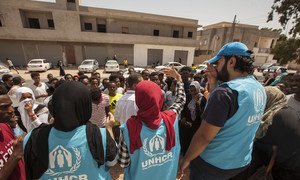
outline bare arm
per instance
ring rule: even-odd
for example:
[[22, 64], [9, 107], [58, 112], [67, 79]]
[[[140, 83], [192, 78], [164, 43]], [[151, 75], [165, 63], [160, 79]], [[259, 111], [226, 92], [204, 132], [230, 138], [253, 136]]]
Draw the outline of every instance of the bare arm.
[[8, 159], [8, 160], [4, 165], [0, 171], [0, 178], [1, 180], [5, 180], [9, 178], [13, 172], [19, 161], [20, 160], [22, 159], [23, 155], [22, 145], [23, 143], [23, 137], [21, 137], [16, 140], [15, 141], [13, 145], [13, 149], [14, 149], [12, 154]]

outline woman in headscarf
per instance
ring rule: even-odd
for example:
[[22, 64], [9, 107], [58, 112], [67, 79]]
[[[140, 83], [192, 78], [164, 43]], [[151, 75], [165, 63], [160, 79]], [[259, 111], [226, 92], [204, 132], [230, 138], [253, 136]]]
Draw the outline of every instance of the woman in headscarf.
[[183, 155], [185, 154], [189, 146], [193, 136], [197, 130], [200, 126], [201, 122], [202, 121], [201, 116], [204, 110], [206, 103], [206, 99], [200, 91], [201, 89], [200, 83], [197, 81], [192, 81], [189, 87], [190, 87], [190, 91], [192, 98], [187, 107], [188, 107], [186, 112], [182, 112], [185, 113], [186, 118], [181, 121], [182, 131], [181, 135], [180, 133], [181, 139], [181, 146]]
[[119, 150], [119, 163], [121, 167], [125, 169], [124, 179], [138, 180], [143, 179], [175, 179], [177, 174], [177, 170], [180, 153], [180, 146], [178, 128], [178, 116], [182, 109], [185, 102], [185, 97], [183, 85], [181, 77], [175, 69], [166, 69], [165, 72], [167, 76], [174, 77], [177, 81], [176, 94], [176, 98], [170, 109], [162, 112], [161, 111], [164, 99], [159, 86], [153, 82], [149, 81], [143, 81], [137, 84], [135, 91], [136, 104], [139, 109], [136, 116], [132, 116], [127, 122], [120, 127], [121, 131]]
[[16, 98], [19, 103], [19, 105], [18, 110], [21, 116], [21, 120], [27, 132], [28, 132], [37, 127], [43, 123], [49, 124], [48, 119], [49, 111], [47, 107], [43, 105], [37, 104], [35, 98], [33, 91], [30, 88], [26, 87], [21, 87], [17, 89], [16, 94]]
[[61, 84], [54, 93], [52, 99], [52, 108], [54, 119], [54, 123], [50, 125], [45, 125], [35, 129], [28, 134], [24, 140], [24, 156], [26, 167], [26, 173], [27, 179], [111, 179], [108, 166], [114, 165], [116, 161], [116, 156], [117, 150], [115, 142], [113, 139], [112, 128], [114, 121], [113, 116], [110, 114], [107, 120], [107, 129], [99, 128], [95, 125], [89, 122], [92, 111], [92, 105], [90, 92], [86, 86], [79, 82], [72, 81]]
[[256, 171], [263, 166], [266, 166], [266, 172], [265, 176], [272, 176], [274, 180], [295, 179], [300, 179], [300, 115], [293, 109], [287, 106], [287, 100], [285, 94], [275, 87], [269, 86], [265, 87], [267, 98], [267, 102], [264, 114], [259, 128], [256, 134], [256, 140], [254, 144], [253, 157], [251, 164], [248, 169], [237, 177], [234, 179], [246, 179], [251, 176], [255, 179], [257, 179]]

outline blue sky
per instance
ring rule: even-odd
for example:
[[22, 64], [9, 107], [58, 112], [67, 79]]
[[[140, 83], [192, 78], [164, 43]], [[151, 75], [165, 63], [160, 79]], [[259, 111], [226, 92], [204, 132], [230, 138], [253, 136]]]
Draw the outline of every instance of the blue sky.
[[[198, 24], [203, 25], [208, 25], [216, 23], [223, 21], [227, 21], [232, 22], [235, 14], [237, 17], [237, 22], [247, 24], [257, 25], [261, 27], [282, 28], [278, 22], [278, 18], [277, 14], [272, 22], [266, 23], [267, 17], [272, 5], [274, 0], [80, 0], [80, 4], [86, 6], [98, 7], [112, 9], [124, 10], [147, 13], [179, 17], [195, 19], [198, 20]], [[56, 1], [54, 0], [39, 0], [42, 1]], [[290, 29], [290, 24], [288, 24], [287, 29]], [[286, 30], [282, 32], [286, 35]]]

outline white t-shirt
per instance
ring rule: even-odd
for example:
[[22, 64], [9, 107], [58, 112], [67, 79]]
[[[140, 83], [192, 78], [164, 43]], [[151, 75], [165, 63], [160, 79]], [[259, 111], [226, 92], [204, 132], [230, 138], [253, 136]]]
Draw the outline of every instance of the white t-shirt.
[[[45, 94], [47, 94], [47, 91], [45, 91], [49, 88], [48, 87], [44, 82], [42, 82], [38, 85], [40, 86], [35, 86], [33, 83], [30, 87], [32, 90], [35, 96], [35, 97]], [[46, 97], [43, 97], [36, 99], [36, 102], [40, 104], [44, 104], [44, 99], [45, 101]]]
[[122, 124], [126, 123], [126, 122], [131, 116], [136, 115], [137, 115], [138, 107], [136, 106], [135, 99], [135, 91], [129, 90], [117, 101], [116, 106], [116, 108], [114, 113], [115, 119], [116, 119]]

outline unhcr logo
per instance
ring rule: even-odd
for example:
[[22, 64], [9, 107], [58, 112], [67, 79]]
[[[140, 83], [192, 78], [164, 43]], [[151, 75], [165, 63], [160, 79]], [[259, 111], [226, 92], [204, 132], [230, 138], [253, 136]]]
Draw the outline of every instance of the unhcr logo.
[[143, 142], [143, 150], [146, 156], [151, 157], [145, 161], [142, 162], [142, 169], [145, 170], [152, 167], [156, 166], [160, 166], [170, 161], [171, 161], [173, 156], [171, 151], [169, 152], [165, 151], [165, 138], [160, 136], [161, 135], [154, 135], [148, 142], [148, 138], [145, 138]]

